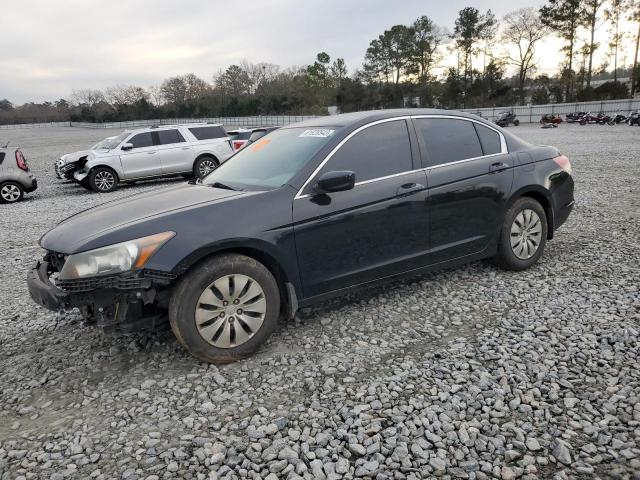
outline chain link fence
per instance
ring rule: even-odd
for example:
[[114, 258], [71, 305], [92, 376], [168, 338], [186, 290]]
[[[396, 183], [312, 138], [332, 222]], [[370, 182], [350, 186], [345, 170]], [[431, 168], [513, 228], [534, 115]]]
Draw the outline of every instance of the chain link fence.
[[[157, 119], [99, 123], [87, 122], [50, 122], [23, 124], [0, 125], [0, 129], [63, 127], [97, 128], [112, 129], [127, 129], [158, 125], [170, 125], [190, 123], [219, 123], [227, 127], [282, 126], [318, 117], [313, 115], [266, 115], [264, 116], [253, 116]], [[624, 100], [616, 100], [538, 105], [495, 107], [461, 109], [461, 111], [477, 114], [493, 122], [500, 111], [513, 110], [521, 123], [537, 123], [543, 114], [564, 115], [568, 113], [584, 111], [594, 113], [603, 112], [610, 115], [619, 112], [626, 113], [640, 109], [640, 99], [628, 99]]]
[[640, 99], [628, 99], [624, 100], [615, 100], [603, 101], [581, 102], [555, 104], [500, 107], [481, 108], [473, 109], [461, 109], [465, 112], [477, 114], [490, 121], [494, 121], [499, 112], [513, 110], [517, 117], [521, 123], [537, 123], [544, 114], [560, 115], [564, 116], [569, 113], [576, 112], [589, 112], [595, 114], [601, 112], [610, 115], [620, 112], [626, 115], [632, 111], [640, 109]]

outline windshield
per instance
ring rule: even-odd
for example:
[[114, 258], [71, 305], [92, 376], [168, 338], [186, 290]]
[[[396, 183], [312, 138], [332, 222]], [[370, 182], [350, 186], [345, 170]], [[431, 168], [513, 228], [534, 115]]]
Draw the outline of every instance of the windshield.
[[108, 138], [99, 143], [99, 147], [91, 148], [94, 149], [100, 148], [107, 149], [112, 149], [117, 147], [120, 143], [126, 139], [130, 132], [124, 132], [117, 136], [112, 138]]
[[94, 150], [106, 148], [104, 145], [111, 140], [115, 139], [115, 137], [109, 137], [107, 138], [102, 140], [91, 147], [90, 150]]
[[315, 128], [301, 128], [288, 128], [277, 130], [240, 151], [210, 174], [203, 180], [204, 184], [212, 185], [217, 183], [240, 189], [275, 189], [285, 184], [299, 172], [310, 160], [332, 137], [336, 131], [336, 127]]

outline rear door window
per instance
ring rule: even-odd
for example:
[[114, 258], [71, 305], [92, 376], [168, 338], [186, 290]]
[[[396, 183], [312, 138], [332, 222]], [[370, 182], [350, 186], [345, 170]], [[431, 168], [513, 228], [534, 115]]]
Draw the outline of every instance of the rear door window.
[[144, 132], [146, 133], [141, 133], [133, 136], [129, 141], [133, 146], [133, 148], [142, 148], [147, 147], [154, 146], [154, 144], [151, 132]]
[[205, 126], [201, 127], [193, 127], [188, 129], [194, 136], [198, 140], [204, 140], [220, 138], [225, 138], [227, 135], [226, 131], [220, 126]]
[[479, 124], [473, 123], [481, 143], [482, 150], [484, 155], [490, 155], [494, 154], [501, 153], [501, 143], [499, 134], [495, 131], [489, 128]]
[[0, 152], [0, 166], [3, 162], [5, 157], [5, 152]]
[[371, 126], [356, 134], [341, 147], [336, 152], [318, 174], [318, 177], [327, 171], [354, 171], [357, 183], [413, 170], [409, 135], [405, 120], [396, 120]]
[[415, 122], [418, 132], [422, 135], [426, 148], [428, 166], [435, 166], [466, 159], [483, 156], [482, 147], [472, 121], [442, 118], [417, 118]]
[[172, 144], [181, 143], [185, 142], [185, 140], [181, 133], [175, 129], [170, 130], [161, 130], [157, 131], [158, 136], [160, 145], [165, 145]]

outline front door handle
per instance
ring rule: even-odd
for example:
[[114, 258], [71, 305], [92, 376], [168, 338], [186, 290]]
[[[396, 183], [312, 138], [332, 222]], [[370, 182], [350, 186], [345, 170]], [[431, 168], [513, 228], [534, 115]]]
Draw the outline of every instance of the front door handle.
[[500, 172], [509, 168], [509, 165], [503, 162], [497, 162], [490, 165], [489, 169], [489, 173], [495, 173]]
[[425, 188], [423, 184], [416, 183], [410, 182], [412, 183], [406, 183], [400, 186], [397, 191], [396, 195], [399, 196], [409, 195], [417, 191], [423, 190]]
[[190, 147], [182, 147], [182, 150], [190, 150]]
[[148, 155], [152, 155], [157, 153], [154, 151], [152, 152], [147, 152]]

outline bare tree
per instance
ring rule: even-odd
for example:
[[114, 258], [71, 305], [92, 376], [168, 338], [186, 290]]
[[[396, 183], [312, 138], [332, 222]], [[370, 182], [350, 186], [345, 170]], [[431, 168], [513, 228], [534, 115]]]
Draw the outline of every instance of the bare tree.
[[163, 104], [164, 98], [163, 100], [162, 90], [160, 86], [156, 85], [152, 85], [147, 88], [148, 95], [151, 101], [156, 107], [158, 107]]
[[101, 102], [105, 101], [105, 97], [102, 91], [95, 89], [73, 89], [71, 97], [74, 102], [79, 105], [86, 105], [92, 107]]
[[547, 35], [547, 29], [543, 24], [537, 11], [533, 8], [524, 8], [512, 12], [506, 15], [503, 20], [503, 27], [502, 38], [504, 42], [515, 46], [514, 51], [509, 50], [508, 57], [510, 63], [518, 68], [518, 80], [520, 104], [524, 104], [524, 86], [528, 75], [534, 70], [537, 65], [535, 54], [535, 45]]
[[593, 55], [599, 44], [595, 42], [595, 31], [597, 28], [597, 22], [600, 9], [604, 5], [606, 0], [584, 0], [583, 9], [584, 7], [583, 16], [583, 26], [589, 30], [590, 34], [590, 40], [587, 51], [588, 57], [588, 67], [586, 75], [586, 89], [590, 88], [592, 74], [593, 60]]

